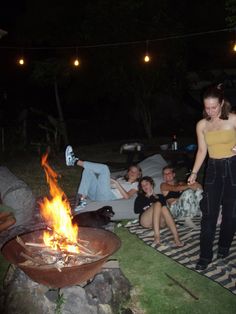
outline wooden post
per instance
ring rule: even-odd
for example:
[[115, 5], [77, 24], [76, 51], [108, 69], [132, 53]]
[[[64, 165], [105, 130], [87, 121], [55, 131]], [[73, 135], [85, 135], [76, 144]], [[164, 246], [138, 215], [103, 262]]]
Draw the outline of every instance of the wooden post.
[[1, 140], [2, 152], [5, 152], [5, 138], [4, 129], [2, 126], [1, 131]]

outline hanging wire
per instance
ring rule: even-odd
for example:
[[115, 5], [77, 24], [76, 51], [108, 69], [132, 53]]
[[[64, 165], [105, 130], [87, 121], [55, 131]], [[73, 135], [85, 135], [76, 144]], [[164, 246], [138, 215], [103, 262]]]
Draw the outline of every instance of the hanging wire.
[[[74, 49], [77, 47], [81, 49], [93, 48], [114, 47], [120, 46], [135, 45], [145, 43], [147, 40], [142, 40], [138, 41], [133, 41], [119, 42], [113, 43], [93, 44], [89, 45], [73, 46], [54, 46], [50, 47], [46, 46], [34, 47], [35, 46], [23, 48], [26, 50], [53, 50]], [[223, 28], [223, 29], [204, 31], [206, 32], [198, 32], [180, 35], [172, 35], [148, 40], [149, 42], [155, 42], [168, 40], [175, 39], [181, 39], [194, 37], [199, 36], [212, 34], [216, 33], [232, 31], [236, 29], [234, 28]], [[17, 46], [0, 46], [0, 49], [18, 49], [21, 47]]]

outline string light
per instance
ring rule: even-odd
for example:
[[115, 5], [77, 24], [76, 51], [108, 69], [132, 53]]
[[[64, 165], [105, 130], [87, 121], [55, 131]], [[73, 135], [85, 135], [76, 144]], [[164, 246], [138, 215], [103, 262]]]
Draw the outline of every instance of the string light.
[[74, 66], [77, 67], [81, 64], [80, 63], [78, 57], [78, 47], [76, 47], [76, 57], [74, 61]]
[[80, 60], [76, 59], [74, 61], [74, 66], [77, 66], [75, 67], [79, 66], [79, 61]]
[[[146, 43], [146, 47], [148, 51], [148, 45], [150, 42], [154, 42], [170, 40], [188, 38], [205, 35], [214, 34], [214, 33], [234, 31], [236, 32], [236, 28], [235, 27], [233, 28], [226, 28], [215, 30], [211, 30], [202, 32], [198, 32], [186, 34], [178, 35], [172, 35], [164, 37], [151, 39], [145, 41]], [[97, 44], [87, 45], [83, 45], [79, 46], [80, 49], [99, 48], [110, 47], [125, 46], [132, 45], [136, 45], [144, 43], [143, 39], [140, 41], [133, 41], [123, 42], [109, 43]], [[40, 51], [45, 50], [45, 51], [60, 50], [76, 49], [77, 52], [77, 47], [73, 46], [49, 46], [51, 47], [45, 46], [38, 46], [36, 47], [33, 46], [29, 47], [25, 47], [21, 49], [28, 50], [36, 50]], [[13, 46], [0, 46], [0, 49], [18, 50], [21, 47]], [[77, 67], [80, 65], [80, 61], [78, 57], [77, 55], [73, 62], [73, 66]], [[147, 50], [144, 61], [146, 63], [150, 62], [151, 59], [149, 54]], [[19, 65], [23, 66], [25, 63], [25, 61], [23, 57], [22, 57], [17, 61]], [[233, 51], [236, 52], [236, 39], [233, 47]]]
[[[233, 51], [236, 52], [236, 38], [234, 41]], [[236, 28], [234, 29], [235, 31], [235, 39], [236, 37]]]
[[146, 53], [144, 58], [144, 62], [147, 63], [150, 61], [150, 58], [148, 50], [148, 39], [146, 42]]
[[24, 50], [22, 47], [20, 54], [20, 56], [17, 61], [18, 65], [23, 66], [25, 63], [24, 54]]
[[23, 66], [25, 62], [23, 58], [19, 58], [21, 59], [18, 59], [18, 64], [22, 66], [22, 64]]

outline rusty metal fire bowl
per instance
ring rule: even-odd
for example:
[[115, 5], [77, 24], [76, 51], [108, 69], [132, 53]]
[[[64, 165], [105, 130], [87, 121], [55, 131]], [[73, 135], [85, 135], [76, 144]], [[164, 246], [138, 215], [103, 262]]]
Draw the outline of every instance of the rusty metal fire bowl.
[[[111, 232], [103, 229], [94, 228], [80, 227], [79, 232], [79, 239], [89, 241], [88, 249], [101, 252], [101, 257], [97, 260], [80, 265], [61, 268], [60, 273], [56, 268], [40, 269], [38, 266], [18, 265], [26, 260], [20, 255], [24, 250], [24, 248], [18, 244], [15, 238], [6, 243], [1, 250], [3, 255], [10, 263], [15, 265], [27, 274], [33, 281], [54, 288], [60, 288], [74, 285], [86, 282], [88, 280], [94, 277], [94, 275], [100, 271], [103, 265], [112, 254], [120, 248], [121, 242], [118, 236]], [[43, 236], [43, 229], [19, 235], [24, 242], [38, 242]]]

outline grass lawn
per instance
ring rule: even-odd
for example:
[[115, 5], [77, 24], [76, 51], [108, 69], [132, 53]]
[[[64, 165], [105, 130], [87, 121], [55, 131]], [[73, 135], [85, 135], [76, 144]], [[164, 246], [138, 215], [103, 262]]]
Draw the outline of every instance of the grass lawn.
[[[122, 227], [117, 227], [116, 232], [121, 239], [122, 245], [118, 252], [113, 256], [119, 260], [121, 269], [130, 281], [134, 289], [134, 294], [131, 301], [130, 307], [134, 309], [134, 313], [164, 314], [165, 313], [187, 313], [230, 314], [236, 313], [236, 296], [216, 283], [195, 272], [188, 269], [177, 263], [146, 245], [134, 235], [130, 234], [126, 228]], [[27, 183], [32, 189], [36, 196], [44, 195], [48, 193], [45, 177], [42, 169], [40, 165], [40, 158], [36, 155], [25, 155], [5, 159], [2, 161], [2, 165], [7, 167], [16, 175]], [[60, 174], [59, 184], [67, 195], [74, 195], [79, 181], [80, 171], [78, 168], [66, 167], [64, 161], [64, 154], [61, 153], [56, 156], [50, 156], [49, 162], [55, 171]], [[112, 146], [108, 144], [93, 146], [81, 147], [80, 152], [80, 159], [85, 158], [100, 162], [112, 161], [117, 162], [125, 161], [125, 156], [119, 155], [119, 145]], [[167, 277], [165, 272], [177, 280], [200, 299], [196, 300]], [[6, 270], [7, 264], [1, 256], [0, 259], [0, 277], [1, 282]]]
[[[141, 308], [145, 309], [146, 313], [152, 314], [161, 313], [186, 313], [230, 314], [236, 313], [236, 296], [218, 284], [195, 272], [186, 268], [146, 245], [134, 235], [130, 234], [126, 228], [116, 228], [116, 232], [122, 240], [122, 246], [115, 256], [119, 261], [121, 269], [133, 285], [137, 290], [139, 300]], [[166, 276], [166, 273], [178, 281], [200, 299], [196, 300]]]

